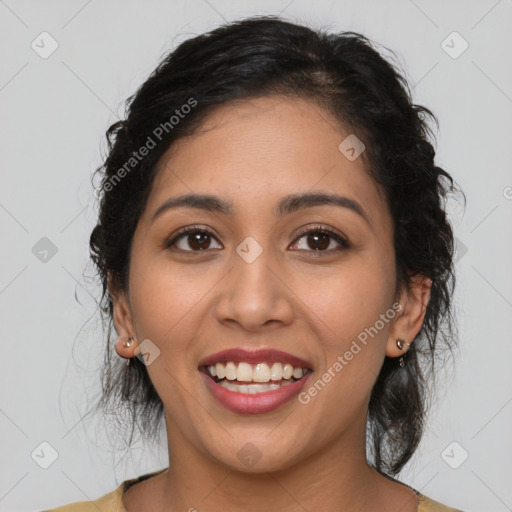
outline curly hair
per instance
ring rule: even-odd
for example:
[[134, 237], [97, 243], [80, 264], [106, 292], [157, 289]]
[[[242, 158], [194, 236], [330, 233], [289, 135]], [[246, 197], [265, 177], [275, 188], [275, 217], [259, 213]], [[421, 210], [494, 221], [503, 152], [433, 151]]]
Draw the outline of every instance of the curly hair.
[[90, 253], [102, 283], [101, 312], [107, 335], [106, 357], [101, 376], [102, 395], [96, 407], [121, 417], [123, 406], [131, 424], [130, 444], [136, 424], [143, 436], [149, 439], [157, 432], [163, 413], [163, 405], [151, 382], [145, 365], [135, 357], [128, 367], [114, 354], [111, 342], [113, 323], [113, 304], [110, 288], [127, 291], [131, 244], [134, 232], [146, 204], [161, 156], [178, 138], [194, 133], [212, 110], [235, 101], [277, 94], [308, 99], [327, 109], [345, 130], [355, 134], [367, 147], [362, 156], [368, 173], [384, 191], [393, 218], [397, 284], [411, 286], [411, 277], [418, 274], [432, 279], [431, 294], [423, 324], [408, 353], [405, 368], [400, 368], [395, 358], [386, 357], [371, 393], [367, 419], [367, 440], [373, 467], [383, 475], [396, 475], [411, 458], [424, 433], [429, 395], [429, 382], [434, 378], [438, 356], [457, 345], [452, 300], [455, 283], [453, 233], [445, 209], [447, 196], [458, 188], [449, 174], [434, 163], [433, 135], [428, 120], [438, 121], [429, 109], [413, 104], [409, 85], [397, 65], [381, 55], [375, 43], [355, 31], [331, 33], [288, 22], [276, 16], [256, 16], [223, 25], [205, 34], [188, 39], [166, 55], [150, 76], [126, 102], [125, 119], [114, 123], [107, 131], [108, 152], [103, 165], [95, 171], [101, 178], [99, 189], [99, 219], [90, 237]]

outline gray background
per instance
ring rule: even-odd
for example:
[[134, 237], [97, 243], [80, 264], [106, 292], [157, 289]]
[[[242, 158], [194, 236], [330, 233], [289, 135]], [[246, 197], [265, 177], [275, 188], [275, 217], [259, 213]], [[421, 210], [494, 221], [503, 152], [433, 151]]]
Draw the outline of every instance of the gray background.
[[[94, 306], [99, 290], [87, 279], [88, 237], [97, 217], [90, 175], [100, 163], [105, 129], [123, 113], [123, 102], [148, 75], [166, 51], [183, 40], [232, 19], [255, 14], [281, 14], [288, 19], [361, 32], [399, 53], [413, 87], [415, 102], [429, 106], [439, 118], [438, 164], [450, 171], [466, 192], [468, 203], [465, 213], [455, 202], [450, 204], [459, 247], [457, 304], [462, 342], [455, 369], [448, 369], [424, 442], [400, 478], [432, 498], [467, 511], [512, 511], [512, 386], [510, 377], [512, 297], [511, 253], [512, 187], [511, 163], [512, 71], [510, 65], [512, 0], [452, 1], [397, 0], [393, 1], [264, 1], [236, 2], [229, 0], [153, 1], [26, 1], [0, 0], [0, 112], [1, 176], [0, 201], [1, 252], [0, 299], [2, 333], [0, 427], [1, 431], [0, 510], [30, 511], [95, 498], [114, 489], [122, 480], [167, 466], [167, 451], [137, 444], [128, 454], [110, 449], [108, 437], [115, 437], [117, 425], [107, 425], [107, 436], [101, 418], [80, 421], [90, 402], [98, 392], [98, 367], [103, 355], [103, 339]], [[46, 30], [59, 46], [47, 59], [40, 54], [51, 50], [52, 39], [39, 35]], [[52, 462], [52, 449], [39, 443], [48, 442], [58, 456], [46, 470], [40, 466]], [[46, 236], [58, 251], [53, 255], [48, 242]], [[470, 46], [459, 56], [466, 40]]]

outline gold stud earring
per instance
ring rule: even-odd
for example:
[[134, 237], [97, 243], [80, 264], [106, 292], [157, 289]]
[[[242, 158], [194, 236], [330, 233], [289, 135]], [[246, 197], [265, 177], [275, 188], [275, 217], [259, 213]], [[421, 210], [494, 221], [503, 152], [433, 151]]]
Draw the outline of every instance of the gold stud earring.
[[[397, 346], [400, 350], [404, 350], [404, 345], [410, 346], [410, 343], [406, 342], [407, 341], [401, 338], [398, 338], [396, 341]], [[404, 361], [404, 356], [401, 356], [399, 360], [399, 366], [403, 368], [405, 366]]]
[[[127, 341], [126, 339], [123, 344], [124, 347], [130, 347], [131, 345], [134, 341], [133, 337], [129, 337]], [[129, 366], [130, 364], [131, 358], [127, 358], [126, 366]]]
[[399, 349], [402, 350], [404, 349], [404, 344], [408, 346], [410, 346], [410, 343], [406, 342], [407, 341], [401, 338], [398, 338], [396, 341], [396, 343]]

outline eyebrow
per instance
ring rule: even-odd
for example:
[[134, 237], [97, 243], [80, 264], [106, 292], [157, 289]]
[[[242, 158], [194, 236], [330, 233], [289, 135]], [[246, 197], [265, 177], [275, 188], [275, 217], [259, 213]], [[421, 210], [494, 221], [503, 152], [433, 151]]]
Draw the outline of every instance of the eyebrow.
[[[318, 206], [331, 205], [349, 209], [363, 218], [366, 222], [370, 224], [369, 218], [360, 204], [353, 199], [335, 194], [321, 193], [304, 193], [300, 194], [293, 194], [283, 197], [274, 209], [274, 214], [279, 218], [302, 209]], [[232, 216], [234, 211], [232, 204], [212, 195], [202, 194], [188, 194], [168, 199], [159, 206], [151, 218], [151, 222], [161, 215], [165, 212], [177, 208], [192, 208]]]

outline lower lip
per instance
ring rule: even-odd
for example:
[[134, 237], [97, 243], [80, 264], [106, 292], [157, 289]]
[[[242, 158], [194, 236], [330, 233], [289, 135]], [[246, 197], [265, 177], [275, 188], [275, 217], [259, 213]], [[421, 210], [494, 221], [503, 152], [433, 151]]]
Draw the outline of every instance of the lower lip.
[[207, 387], [220, 404], [232, 412], [243, 414], [257, 414], [269, 412], [276, 409], [288, 401], [294, 396], [299, 393], [311, 374], [311, 372], [299, 380], [286, 386], [282, 386], [278, 389], [255, 394], [248, 394], [230, 391], [224, 388], [217, 383], [204, 372], [200, 372]]

